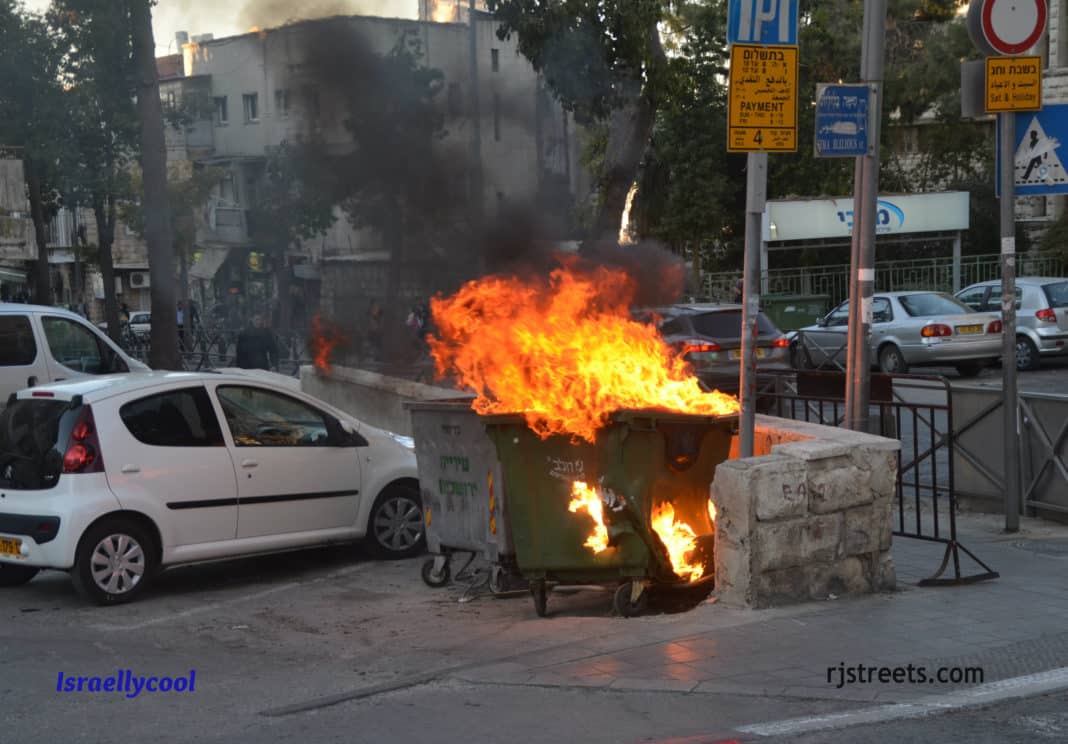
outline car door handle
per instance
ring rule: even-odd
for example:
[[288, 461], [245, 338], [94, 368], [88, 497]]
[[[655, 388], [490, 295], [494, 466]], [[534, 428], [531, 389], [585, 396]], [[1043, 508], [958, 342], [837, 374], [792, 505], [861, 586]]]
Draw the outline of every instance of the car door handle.
[[30, 375], [27, 380], [27, 387], [31, 388], [37, 386], [38, 378], [34, 375]]
[[246, 459], [241, 462], [241, 468], [253, 468], [258, 466], [258, 462], [254, 460], [250, 459]]
[[132, 464], [126, 464], [121, 467], [121, 472], [124, 474], [135, 474], [140, 472], [140, 467], [136, 465]]

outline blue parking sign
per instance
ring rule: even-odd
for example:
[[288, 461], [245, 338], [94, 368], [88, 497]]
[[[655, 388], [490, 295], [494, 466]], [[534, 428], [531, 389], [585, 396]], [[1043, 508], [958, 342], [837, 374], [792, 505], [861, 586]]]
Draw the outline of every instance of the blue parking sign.
[[728, 43], [764, 45], [796, 45], [798, 34], [798, 0], [729, 0], [728, 15]]

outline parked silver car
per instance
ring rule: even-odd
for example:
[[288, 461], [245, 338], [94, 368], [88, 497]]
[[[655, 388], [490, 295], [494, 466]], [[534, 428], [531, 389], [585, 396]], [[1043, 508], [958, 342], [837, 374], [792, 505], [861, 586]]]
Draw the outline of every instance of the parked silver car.
[[[1041, 357], [1068, 355], [1068, 279], [1049, 277], [1016, 277], [1016, 365], [1019, 370], [1031, 370], [1039, 368]], [[1001, 283], [1000, 279], [970, 285], [956, 294], [956, 298], [976, 310], [1000, 313]]]
[[[954, 366], [962, 376], [973, 376], [1000, 357], [1002, 324], [997, 314], [976, 312], [948, 294], [924, 291], [878, 292], [873, 298], [872, 311], [871, 360], [882, 372], [890, 374], [906, 373], [911, 366]], [[809, 368], [836, 365], [844, 367], [847, 360], [846, 342], [849, 309], [847, 300], [833, 310], [816, 325], [801, 329], [794, 340], [792, 357], [796, 367]]]

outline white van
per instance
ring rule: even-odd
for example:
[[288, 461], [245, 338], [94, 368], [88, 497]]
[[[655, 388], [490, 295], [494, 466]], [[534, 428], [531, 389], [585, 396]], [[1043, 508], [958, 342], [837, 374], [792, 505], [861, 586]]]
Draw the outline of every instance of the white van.
[[129, 356], [107, 337], [79, 315], [59, 308], [17, 303], [0, 303], [0, 411], [4, 408], [11, 394], [24, 388], [83, 376], [149, 370], [147, 366]]

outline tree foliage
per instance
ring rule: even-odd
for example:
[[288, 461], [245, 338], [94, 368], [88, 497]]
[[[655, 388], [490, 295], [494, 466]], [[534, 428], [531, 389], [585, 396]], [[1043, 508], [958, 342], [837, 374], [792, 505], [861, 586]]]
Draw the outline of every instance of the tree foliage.
[[43, 16], [29, 13], [15, 0], [0, 0], [0, 135], [0, 145], [17, 146], [23, 159], [38, 252], [35, 287], [36, 301], [44, 303], [52, 302], [46, 245], [46, 224], [59, 208], [56, 187], [61, 174], [60, 162], [65, 157], [69, 143], [64, 130], [66, 115], [65, 95], [60, 85], [61, 48], [55, 35]]

